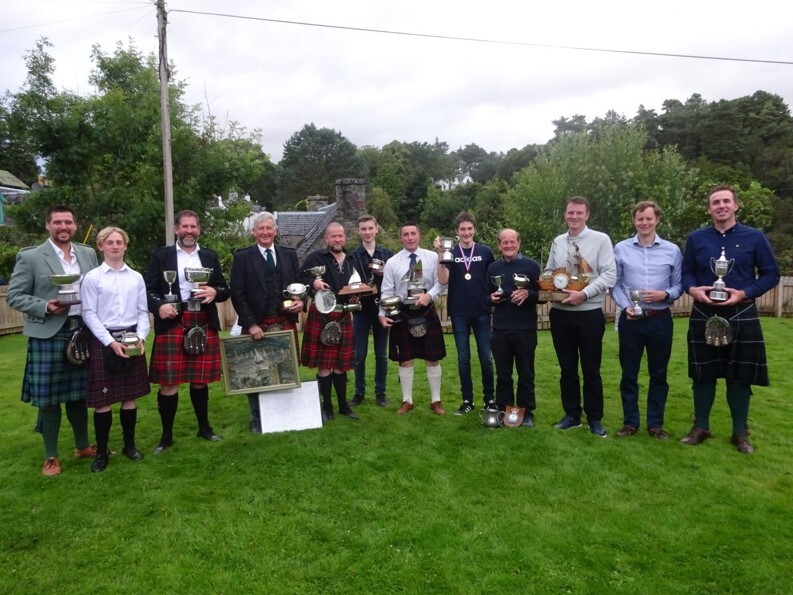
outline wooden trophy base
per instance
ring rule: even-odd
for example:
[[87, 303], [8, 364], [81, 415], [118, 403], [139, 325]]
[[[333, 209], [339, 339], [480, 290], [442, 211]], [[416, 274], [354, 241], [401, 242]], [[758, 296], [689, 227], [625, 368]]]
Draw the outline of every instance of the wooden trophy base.
[[342, 296], [351, 295], [356, 295], [377, 294], [377, 286], [370, 286], [366, 284], [362, 284], [358, 286], [346, 286], [339, 291], [338, 295]]
[[570, 296], [566, 293], [561, 291], [553, 290], [539, 290], [539, 302], [562, 302]]

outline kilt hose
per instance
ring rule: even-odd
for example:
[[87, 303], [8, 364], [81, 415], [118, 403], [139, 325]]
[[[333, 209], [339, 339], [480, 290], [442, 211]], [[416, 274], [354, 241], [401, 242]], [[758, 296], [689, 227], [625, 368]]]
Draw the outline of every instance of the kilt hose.
[[[181, 313], [181, 320], [165, 332], [155, 336], [149, 368], [149, 380], [153, 383], [169, 386], [186, 383], [207, 384], [220, 380], [221, 372], [220, 339], [217, 331], [209, 326], [209, 316], [207, 312], [186, 312]], [[203, 326], [207, 336], [207, 345], [205, 353], [197, 355], [187, 354], [183, 347], [183, 339], [188, 330], [196, 325]]]
[[89, 367], [87, 363], [77, 365], [70, 363], [66, 357], [66, 346], [74, 331], [69, 329], [67, 324], [51, 338], [41, 339], [30, 337], [28, 341], [26, 362], [22, 389], [21, 400], [37, 407], [49, 407], [64, 403], [85, 400], [88, 387]]
[[[712, 306], [701, 303], [694, 303], [691, 313], [688, 334], [688, 359], [689, 377], [696, 382], [706, 382], [721, 378], [740, 384], [749, 385], [768, 386], [769, 382], [765, 346], [759, 318], [755, 304], [737, 304], [733, 306]], [[719, 316], [728, 320], [734, 337], [729, 345], [720, 347], [707, 345], [705, 339], [705, 323], [710, 316]]]
[[118, 357], [111, 353], [92, 335], [90, 341], [89, 376], [88, 393], [86, 401], [87, 406], [91, 408], [103, 407], [122, 401], [132, 400], [150, 393], [150, 387], [147, 373], [145, 356], [130, 357], [128, 370], [120, 373], [108, 371], [105, 365], [105, 359], [111, 357]]
[[[441, 324], [433, 302], [423, 310], [412, 310], [408, 307], [401, 307], [402, 315], [398, 322], [390, 327], [389, 344], [389, 360], [401, 362], [417, 359], [422, 359], [426, 361], [438, 361], [446, 357], [445, 343]], [[415, 337], [410, 333], [408, 319], [422, 316], [426, 319], [427, 332], [423, 337]]]
[[[354, 369], [354, 335], [350, 313], [332, 312], [326, 315], [319, 313], [313, 305], [309, 311], [303, 338], [303, 345], [301, 355], [301, 365], [311, 368], [328, 369], [334, 369], [344, 372]], [[328, 346], [323, 344], [320, 339], [321, 332], [327, 322], [338, 322], [341, 328], [341, 338], [338, 345]]]

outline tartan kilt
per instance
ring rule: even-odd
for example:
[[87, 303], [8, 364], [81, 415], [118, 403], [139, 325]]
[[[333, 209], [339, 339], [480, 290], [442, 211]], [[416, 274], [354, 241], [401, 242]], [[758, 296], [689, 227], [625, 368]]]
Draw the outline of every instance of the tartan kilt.
[[328, 322], [333, 321], [338, 322], [341, 327], [341, 339], [338, 345], [328, 346], [321, 343], [320, 334], [325, 325], [325, 321], [322, 315], [312, 306], [309, 311], [303, 338], [303, 345], [301, 355], [301, 365], [311, 368], [328, 369], [335, 369], [345, 372], [354, 368], [354, 336], [350, 313], [332, 312], [324, 316]]
[[[422, 359], [426, 361], [438, 361], [446, 357], [446, 351], [444, 337], [440, 321], [434, 305], [430, 304], [424, 312], [402, 308], [402, 316], [397, 323], [390, 327], [389, 342], [389, 359], [400, 362], [416, 359]], [[417, 338], [410, 334], [409, 329], [408, 319], [422, 315], [426, 318], [427, 332], [423, 337]]]
[[88, 386], [89, 367], [87, 363], [77, 365], [70, 363], [66, 357], [66, 346], [74, 331], [69, 329], [67, 324], [49, 339], [28, 338], [27, 356], [23, 381], [21, 400], [37, 407], [49, 407], [63, 403], [79, 401], [85, 399]]
[[[208, 311], [190, 312], [185, 311], [181, 315], [180, 321], [165, 332], [156, 336], [152, 350], [149, 367], [149, 382], [168, 386], [186, 383], [207, 384], [221, 380], [221, 370], [220, 339], [217, 331], [210, 326]], [[203, 326], [207, 336], [207, 345], [205, 353], [197, 355], [187, 354], [183, 347], [183, 339], [188, 329], [195, 325]]]
[[[721, 377], [738, 384], [768, 386], [769, 380], [764, 339], [755, 303], [723, 307], [716, 307], [700, 303], [694, 303], [691, 313], [688, 334], [688, 359], [689, 377], [696, 382], [709, 382]], [[707, 345], [705, 341], [705, 321], [713, 315], [723, 317], [729, 321], [733, 336], [733, 340], [728, 346], [720, 347]]]
[[121, 373], [108, 372], [105, 366], [105, 358], [110, 356], [99, 340], [91, 335], [90, 346], [88, 395], [86, 401], [87, 406], [93, 408], [102, 407], [123, 401], [132, 400], [150, 393], [150, 388], [146, 366], [146, 356], [138, 356], [130, 358], [132, 362], [129, 370]]
[[[285, 331], [290, 329], [293, 333], [293, 337], [297, 353], [300, 352], [299, 340], [296, 323], [284, 316], [274, 316], [270, 317], [264, 316], [258, 324], [264, 331], [265, 335], [269, 332], [275, 332], [279, 330]], [[249, 335], [248, 329], [244, 329], [242, 333], [244, 335]], [[273, 329], [268, 328], [274, 325], [278, 325]]]

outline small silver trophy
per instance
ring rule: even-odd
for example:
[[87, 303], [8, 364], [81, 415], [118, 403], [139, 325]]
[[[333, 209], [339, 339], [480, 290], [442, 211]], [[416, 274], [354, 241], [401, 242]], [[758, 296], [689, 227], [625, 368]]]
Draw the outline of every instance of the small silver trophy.
[[732, 270], [734, 263], [734, 259], [727, 259], [725, 255], [725, 251], [723, 247], [719, 259], [710, 258], [710, 267], [712, 271], [718, 278], [713, 284], [713, 288], [710, 292], [709, 296], [712, 301], [719, 302], [726, 301], [730, 295], [725, 291], [726, 285], [722, 278]]
[[493, 293], [499, 294], [503, 294], [503, 290], [502, 286], [503, 280], [503, 276], [501, 275], [494, 275], [496, 276], [491, 276], [491, 280], [493, 284], [497, 286], [497, 290]]
[[81, 303], [79, 292], [77, 288], [72, 285], [81, 279], [81, 274], [56, 274], [54, 275], [48, 275], [49, 280], [55, 285], [60, 287], [56, 299], [60, 305], [65, 306], [75, 305]]
[[308, 289], [306, 285], [299, 283], [293, 283], [288, 285], [284, 291], [283, 289], [283, 294], [286, 299], [281, 302], [281, 310], [285, 311], [290, 309], [296, 300], [301, 300], [308, 294]]
[[181, 304], [179, 299], [172, 291], [172, 287], [177, 277], [177, 271], [173, 270], [163, 270], [163, 277], [165, 282], [169, 284], [169, 291], [164, 297], [165, 301], [170, 304], [179, 312], [181, 308]]
[[642, 289], [629, 289], [629, 297], [633, 304], [633, 317], [640, 317], [644, 316], [644, 312], [639, 304], [642, 299]]
[[454, 243], [454, 238], [446, 237], [440, 237], [440, 244], [443, 251], [442, 255], [439, 261], [442, 264], [454, 264], [454, 259], [453, 255], [451, 251], [453, 247]]
[[191, 290], [191, 296], [188, 300], [188, 311], [193, 312], [197, 312], [201, 311], [202, 300], [195, 297], [195, 293], [200, 290], [199, 283], [204, 283], [209, 281], [213, 268], [195, 267], [185, 267], [184, 270], [186, 281], [196, 284]]
[[126, 354], [130, 357], [138, 356], [141, 355], [141, 348], [137, 346], [140, 341], [139, 337], [134, 332], [122, 331], [122, 332], [113, 334], [113, 338], [124, 346]]
[[400, 306], [402, 302], [400, 296], [395, 295], [380, 300], [380, 305], [384, 309], [386, 317], [390, 318], [392, 321], [397, 322], [400, 317]]
[[384, 270], [385, 262], [379, 259], [373, 258], [368, 267], [370, 270], [377, 272], [381, 272]]
[[528, 287], [529, 283], [529, 279], [526, 275], [514, 273], [513, 278], [514, 283], [517, 289], [524, 289]]
[[315, 277], [315, 281], [320, 280], [326, 271], [326, 267], [323, 265], [318, 265], [305, 270], [305, 272], [309, 273]]

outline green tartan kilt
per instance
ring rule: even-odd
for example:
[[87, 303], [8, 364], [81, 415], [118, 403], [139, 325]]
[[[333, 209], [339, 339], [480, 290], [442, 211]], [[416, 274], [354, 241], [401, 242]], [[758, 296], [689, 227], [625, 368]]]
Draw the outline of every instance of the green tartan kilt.
[[85, 364], [76, 365], [69, 362], [65, 354], [67, 344], [73, 332], [66, 324], [56, 335], [47, 339], [29, 338], [28, 343], [26, 364], [23, 382], [21, 400], [37, 407], [48, 407], [63, 403], [84, 400], [86, 396], [88, 385], [88, 374], [89, 366]]

